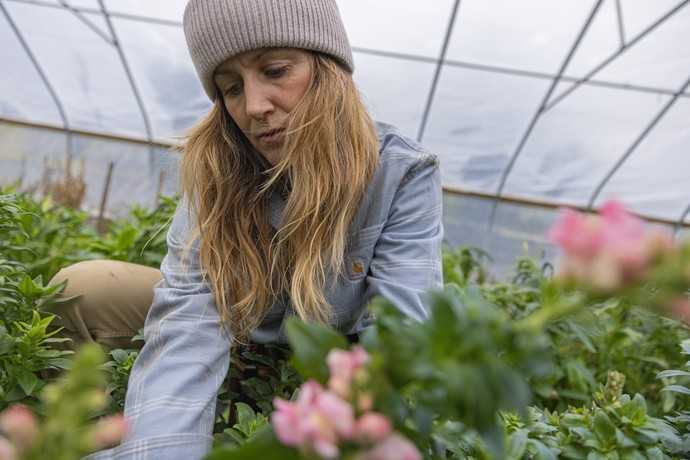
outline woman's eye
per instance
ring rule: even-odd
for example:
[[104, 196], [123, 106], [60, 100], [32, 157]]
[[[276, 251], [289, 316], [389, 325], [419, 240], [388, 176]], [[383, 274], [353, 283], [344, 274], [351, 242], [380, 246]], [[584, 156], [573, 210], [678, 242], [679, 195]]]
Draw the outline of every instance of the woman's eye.
[[232, 96], [236, 96], [240, 94], [241, 93], [242, 85], [238, 83], [232, 85], [226, 89], [225, 94]]
[[282, 76], [286, 73], [287, 69], [287, 67], [280, 67], [278, 68], [270, 68], [265, 70], [265, 73], [268, 77], [273, 78], [278, 78]]

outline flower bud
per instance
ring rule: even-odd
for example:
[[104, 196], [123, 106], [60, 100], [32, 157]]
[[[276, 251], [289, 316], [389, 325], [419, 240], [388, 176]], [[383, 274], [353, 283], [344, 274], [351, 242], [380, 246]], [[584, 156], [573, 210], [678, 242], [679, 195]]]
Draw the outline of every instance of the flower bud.
[[337, 376], [333, 376], [328, 380], [328, 385], [329, 389], [339, 396], [344, 399], [348, 399], [350, 396], [350, 382], [348, 379]]
[[387, 417], [379, 413], [373, 412], [368, 412], [361, 416], [357, 421], [355, 427], [355, 437], [361, 442], [373, 443], [381, 441], [387, 437], [391, 432], [392, 429], [391, 424]]
[[96, 411], [102, 409], [106, 405], [108, 397], [104, 391], [98, 390], [93, 390], [81, 398], [86, 407], [91, 411]]
[[3, 411], [0, 415], [0, 429], [20, 451], [27, 451], [32, 447], [39, 435], [37, 420], [31, 411], [25, 406], [21, 404], [16, 404]]
[[97, 449], [116, 446], [120, 443], [127, 430], [127, 420], [120, 414], [112, 416], [106, 417], [97, 422], [94, 433], [94, 442]]
[[370, 380], [370, 375], [367, 369], [363, 368], [359, 368], [361, 369], [356, 370], [354, 374], [354, 381], [357, 385], [362, 386], [366, 385]]
[[367, 392], [363, 391], [358, 394], [357, 402], [357, 406], [361, 411], [365, 412], [370, 411], [373, 407], [373, 397], [371, 392]]
[[603, 253], [592, 261], [588, 272], [589, 281], [593, 288], [601, 292], [612, 292], [621, 287], [623, 279], [620, 267], [618, 262], [611, 254]]
[[423, 458], [414, 444], [398, 433], [393, 433], [376, 445], [370, 450], [358, 457], [358, 460], [420, 460]]
[[7, 439], [0, 437], [0, 460], [17, 460], [17, 455], [16, 450], [14, 447]]

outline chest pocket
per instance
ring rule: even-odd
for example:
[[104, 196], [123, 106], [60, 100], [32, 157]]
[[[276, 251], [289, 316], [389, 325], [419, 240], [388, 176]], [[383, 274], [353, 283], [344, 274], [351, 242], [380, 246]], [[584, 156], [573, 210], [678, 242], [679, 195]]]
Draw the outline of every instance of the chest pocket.
[[362, 280], [367, 276], [373, 256], [375, 246], [384, 224], [366, 227], [353, 234], [349, 239], [348, 246], [344, 260], [346, 264], [345, 273], [349, 281], [355, 282]]

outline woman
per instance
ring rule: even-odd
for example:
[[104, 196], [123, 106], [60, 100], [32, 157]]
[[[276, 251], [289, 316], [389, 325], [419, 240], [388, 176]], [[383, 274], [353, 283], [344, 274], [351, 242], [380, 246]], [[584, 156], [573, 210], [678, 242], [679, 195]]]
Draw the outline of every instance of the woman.
[[[372, 296], [384, 295], [407, 315], [420, 321], [429, 316], [423, 291], [441, 286], [441, 185], [437, 159], [388, 125], [372, 123], [352, 81], [352, 53], [334, 0], [190, 0], [184, 13], [184, 28], [189, 50], [202, 84], [215, 106], [189, 134], [182, 149], [181, 178], [183, 197], [167, 235], [168, 250], [145, 322], [145, 343], [131, 373], [125, 408], [131, 431], [119, 447], [91, 455], [88, 459], [200, 459], [210, 450], [217, 392], [228, 372], [230, 345], [250, 340], [258, 343], [285, 342], [284, 321], [289, 315], [332, 325], [347, 334], [356, 334], [371, 323], [365, 307]], [[97, 313], [99, 306], [82, 297], [76, 317], [80, 325], [63, 322], [68, 331], [88, 340], [95, 329], [84, 318], [114, 313]], [[95, 273], [105, 262], [88, 262], [66, 269], [57, 279], [80, 280], [77, 271]], [[107, 327], [133, 332], [136, 320]], [[117, 265], [118, 269], [130, 270], [130, 277], [138, 276], [131, 266]], [[157, 278], [148, 273], [143, 284]], [[70, 294], [81, 292], [71, 283]]]

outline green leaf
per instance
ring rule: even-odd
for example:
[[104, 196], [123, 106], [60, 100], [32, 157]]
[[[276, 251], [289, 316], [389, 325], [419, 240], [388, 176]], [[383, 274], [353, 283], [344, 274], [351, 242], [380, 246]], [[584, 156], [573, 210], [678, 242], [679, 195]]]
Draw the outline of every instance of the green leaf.
[[566, 322], [572, 331], [589, 352], [596, 353], [596, 349], [594, 345], [587, 334], [587, 332], [582, 326], [571, 320], [566, 321]]
[[527, 442], [529, 449], [535, 452], [534, 456], [535, 460], [557, 460], [557, 456], [560, 452], [557, 448], [555, 453], [548, 447], [543, 443], [537, 440], [533, 439], [528, 439]]
[[662, 391], [669, 391], [677, 393], [685, 394], [686, 395], [690, 395], [690, 389], [679, 385], [669, 385], [662, 388]]
[[122, 349], [115, 349], [110, 352], [110, 353], [113, 358], [117, 363], [121, 363], [128, 359], [129, 354], [128, 352]]
[[294, 366], [305, 379], [312, 378], [323, 384], [327, 381], [329, 374], [326, 358], [331, 349], [348, 349], [348, 343], [342, 335], [332, 329], [316, 324], [303, 322], [295, 317], [287, 319], [286, 328], [287, 336], [293, 351], [292, 362]]
[[222, 442], [230, 442], [239, 445], [243, 444], [246, 438], [241, 432], [233, 428], [228, 428], [223, 431], [223, 435], [228, 437], [230, 439], [221, 439]]
[[496, 458], [500, 458], [501, 453], [504, 451], [504, 434], [503, 429], [496, 424], [493, 424], [479, 431], [481, 437], [489, 451], [493, 453]]
[[690, 339], [686, 339], [681, 342], [681, 347], [683, 351], [682, 353], [688, 355], [690, 355]]
[[250, 435], [252, 430], [251, 426], [256, 418], [256, 414], [252, 408], [248, 405], [240, 402], [235, 404], [237, 412], [237, 418], [238, 422], [235, 426], [239, 431], [246, 435]]
[[595, 451], [590, 451], [587, 456], [587, 460], [613, 460], [618, 457], [608, 457]]
[[214, 450], [205, 460], [265, 460], [270, 459], [293, 460], [299, 460], [302, 458], [297, 450], [283, 445], [277, 439], [270, 425], [266, 425], [246, 442], [240, 446], [235, 448], [219, 448]]
[[48, 364], [49, 366], [57, 369], [70, 369], [72, 365], [72, 360], [63, 358], [56, 358], [48, 360]]
[[594, 416], [593, 421], [593, 425], [594, 431], [598, 438], [606, 445], [612, 445], [616, 440], [616, 428], [607, 415], [602, 410], [598, 410]]
[[663, 460], [667, 458], [658, 447], [654, 447], [646, 450], [647, 458], [650, 460]]
[[674, 377], [680, 377], [682, 376], [686, 377], [690, 377], [690, 372], [679, 370], [664, 370], [666, 371], [659, 372], [656, 377], [659, 379]]
[[28, 299], [32, 299], [38, 294], [40, 294], [40, 289], [28, 275], [25, 275], [22, 279], [17, 286], [18, 291]]
[[5, 332], [4, 327], [0, 326], [0, 356], [8, 353], [14, 348], [15, 340], [14, 338]]
[[29, 371], [25, 369], [20, 369], [17, 373], [17, 379], [18, 383], [26, 395], [30, 396], [35, 388], [39, 381], [38, 377], [34, 373]]
[[510, 460], [521, 460], [526, 451], [527, 447], [528, 431], [523, 429], [517, 431], [510, 435], [508, 448], [507, 459]]

